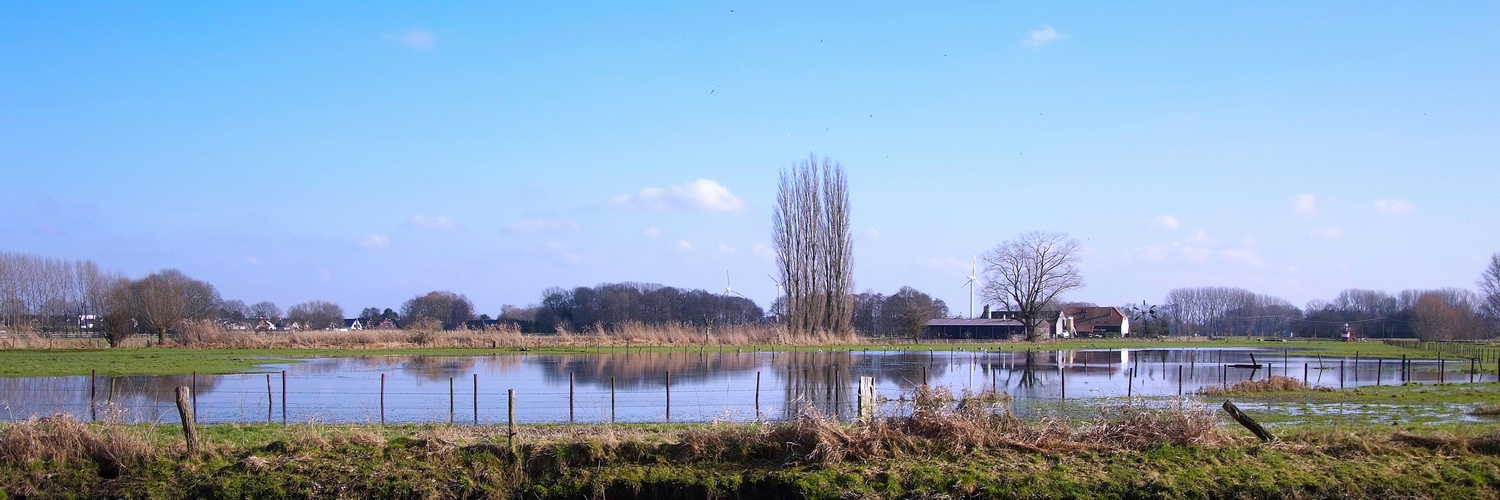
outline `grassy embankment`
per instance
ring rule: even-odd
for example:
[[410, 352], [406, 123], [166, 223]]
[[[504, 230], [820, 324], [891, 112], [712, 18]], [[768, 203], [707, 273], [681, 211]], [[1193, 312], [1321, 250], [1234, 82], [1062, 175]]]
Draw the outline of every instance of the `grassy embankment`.
[[200, 428], [201, 452], [187, 454], [177, 426], [82, 424], [59, 418], [0, 426], [0, 497], [131, 496], [233, 498], [298, 497], [472, 498], [477, 497], [554, 498], [999, 498], [1126, 497], [1145, 498], [1280, 497], [1495, 498], [1500, 488], [1500, 422], [1440, 425], [1305, 425], [1276, 427], [1280, 442], [1260, 444], [1214, 409], [1192, 403], [1151, 407], [1126, 405], [1101, 408], [1092, 418], [1018, 420], [1002, 409], [950, 399], [939, 391], [923, 393], [917, 412], [847, 425], [809, 416], [794, 422], [755, 424], [571, 426], [522, 426], [515, 453], [508, 445], [505, 427], [291, 425], [214, 425]]
[[[211, 374], [252, 372], [262, 365], [317, 357], [406, 355], [457, 356], [528, 353], [533, 354], [578, 354], [638, 352], [739, 352], [839, 350], [887, 350], [942, 351], [986, 349], [1004, 351], [1086, 349], [1227, 348], [1264, 348], [1279, 351], [1284, 347], [1300, 354], [1320, 354], [1331, 357], [1352, 356], [1398, 358], [1405, 355], [1411, 358], [1435, 358], [1439, 353], [1370, 342], [1301, 341], [1282, 343], [1271, 343], [1248, 340], [1209, 341], [1199, 340], [1151, 340], [1086, 339], [1029, 343], [959, 344], [848, 343], [803, 345], [643, 345], [627, 347], [600, 342], [580, 342], [575, 345], [549, 345], [538, 342], [533, 345], [490, 348], [486, 342], [484, 347], [340, 347], [242, 348], [143, 347], [76, 349], [0, 349], [0, 377], [88, 375], [92, 369], [103, 375], [163, 375], [192, 373]], [[1485, 373], [1495, 373], [1495, 364], [1480, 368]], [[1467, 368], [1455, 364], [1452, 369]]]

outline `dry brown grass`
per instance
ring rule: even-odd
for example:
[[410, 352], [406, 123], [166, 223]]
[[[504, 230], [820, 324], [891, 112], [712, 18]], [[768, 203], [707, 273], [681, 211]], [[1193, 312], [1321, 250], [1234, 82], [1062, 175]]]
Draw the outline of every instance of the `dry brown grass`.
[[1286, 392], [1309, 391], [1307, 390], [1329, 391], [1333, 389], [1322, 387], [1314, 389], [1302, 381], [1294, 378], [1281, 376], [1272, 376], [1266, 379], [1249, 380], [1232, 385], [1226, 388], [1221, 386], [1209, 386], [1198, 389], [1198, 393], [1202, 395], [1222, 395], [1256, 393]]
[[162, 451], [149, 441], [143, 431], [116, 425], [107, 425], [96, 430], [67, 416], [51, 416], [9, 424], [0, 431], [0, 462], [23, 464], [38, 460], [56, 462], [92, 461], [99, 465], [101, 474], [107, 477], [117, 476], [125, 464], [155, 457]]
[[[706, 330], [689, 324], [655, 325], [631, 323], [608, 330], [595, 326], [583, 332], [562, 331], [556, 335], [524, 334], [514, 327], [480, 330], [443, 330], [431, 327], [400, 330], [317, 331], [264, 332], [227, 330], [217, 323], [206, 321], [185, 322], [177, 339], [169, 342], [186, 347], [260, 349], [266, 348], [351, 349], [458, 348], [631, 347], [696, 346], [783, 346], [859, 344], [868, 342], [854, 333], [791, 335], [777, 325], [740, 325], [718, 326]], [[0, 348], [41, 347], [54, 346], [29, 336], [28, 341], [9, 346], [0, 339]], [[98, 347], [100, 343], [78, 338], [76, 342], [55, 341], [56, 347]], [[144, 345], [144, 339], [132, 339], [130, 345]]]
[[1500, 404], [1482, 404], [1469, 411], [1469, 415], [1482, 416], [1495, 416], [1500, 415]]

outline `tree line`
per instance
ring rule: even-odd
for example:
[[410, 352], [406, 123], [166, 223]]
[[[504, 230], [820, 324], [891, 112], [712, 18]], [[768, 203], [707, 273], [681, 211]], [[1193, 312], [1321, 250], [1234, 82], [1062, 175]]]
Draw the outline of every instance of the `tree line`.
[[[1300, 309], [1282, 298], [1258, 294], [1242, 288], [1218, 287], [1181, 288], [1170, 291], [1161, 307], [1160, 333], [1173, 335], [1339, 337], [1347, 326], [1353, 336], [1369, 338], [1418, 338], [1425, 341], [1485, 339], [1500, 336], [1500, 254], [1496, 255], [1480, 281], [1480, 293], [1460, 288], [1405, 290], [1393, 294], [1378, 290], [1346, 289], [1330, 300], [1313, 300]], [[1139, 331], [1138, 323], [1133, 322], [1132, 331]]]

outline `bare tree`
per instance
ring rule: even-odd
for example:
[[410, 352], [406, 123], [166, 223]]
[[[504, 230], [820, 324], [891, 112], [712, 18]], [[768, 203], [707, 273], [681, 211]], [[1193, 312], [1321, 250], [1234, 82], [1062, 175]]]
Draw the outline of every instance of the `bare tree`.
[[434, 291], [427, 294], [417, 296], [405, 302], [402, 307], [401, 316], [408, 325], [420, 325], [425, 323], [438, 324], [445, 329], [456, 329], [473, 318], [473, 305], [464, 295], [445, 291]]
[[325, 329], [342, 328], [344, 310], [336, 304], [320, 300], [313, 300], [308, 302], [295, 305], [289, 308], [287, 312], [288, 319], [302, 324], [305, 329]]
[[1025, 326], [1028, 340], [1037, 340], [1042, 332], [1038, 327], [1044, 319], [1042, 313], [1049, 304], [1054, 304], [1063, 293], [1083, 287], [1082, 275], [1078, 268], [1078, 244], [1063, 233], [1048, 233], [1033, 231], [1021, 235], [1016, 239], [1003, 242], [980, 257], [985, 264], [986, 283], [983, 288], [984, 297], [1014, 311]]
[[1500, 252], [1492, 255], [1490, 263], [1481, 275], [1478, 281], [1480, 292], [1481, 307], [1484, 313], [1491, 321], [1500, 322]]
[[164, 342], [168, 332], [186, 318], [187, 299], [181, 282], [161, 273], [155, 273], [134, 283], [134, 297], [136, 301], [136, 308], [140, 316], [151, 330], [157, 333], [159, 343]]
[[776, 209], [773, 213], [773, 242], [777, 255], [778, 270], [785, 292], [785, 322], [789, 331], [804, 334], [818, 332], [841, 334], [850, 332], [853, 308], [852, 239], [847, 181], [842, 165], [826, 157], [819, 162], [815, 155], [781, 172]]
[[120, 347], [127, 338], [136, 332], [134, 291], [130, 281], [122, 277], [117, 276], [105, 286], [107, 290], [100, 304], [100, 325], [107, 341], [111, 347]]
[[282, 310], [275, 303], [268, 301], [261, 301], [250, 306], [251, 313], [250, 317], [257, 319], [261, 319], [269, 321], [275, 321], [281, 319], [283, 316]]

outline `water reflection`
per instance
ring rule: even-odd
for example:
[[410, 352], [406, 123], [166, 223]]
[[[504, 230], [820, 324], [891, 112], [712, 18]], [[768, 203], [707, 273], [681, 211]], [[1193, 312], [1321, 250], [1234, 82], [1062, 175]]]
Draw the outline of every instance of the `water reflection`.
[[[1276, 373], [1327, 387], [1401, 383], [1406, 375], [1398, 361], [1298, 355], [1289, 350], [1205, 349], [1157, 349], [1149, 350], [990, 351], [978, 350], [943, 352], [920, 350], [870, 351], [835, 350], [703, 352], [664, 352], [561, 355], [415, 356], [351, 356], [265, 366], [263, 372], [196, 377], [199, 420], [207, 422], [280, 421], [295, 421], [504, 423], [508, 389], [517, 391], [517, 418], [522, 422], [666, 421], [669, 373], [672, 421], [742, 420], [791, 417], [806, 407], [848, 419], [856, 412], [859, 377], [872, 377], [879, 395], [895, 400], [924, 383], [951, 388], [954, 392], [991, 390], [1012, 395], [1011, 409], [1026, 414], [1062, 399], [1190, 395], [1202, 387], [1231, 384]], [[191, 375], [165, 376], [0, 378], [0, 418], [15, 420], [43, 414], [68, 413], [84, 419], [113, 417], [129, 421], [175, 421], [174, 388], [195, 384]], [[1439, 381], [1436, 361], [1413, 362], [1413, 381], [1429, 383]], [[1446, 382], [1467, 381], [1467, 363], [1447, 363]]]

